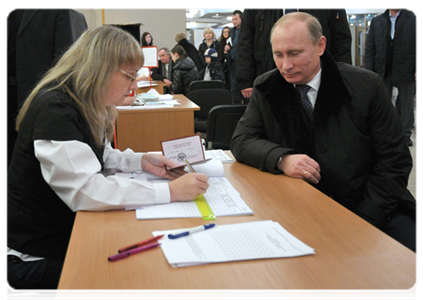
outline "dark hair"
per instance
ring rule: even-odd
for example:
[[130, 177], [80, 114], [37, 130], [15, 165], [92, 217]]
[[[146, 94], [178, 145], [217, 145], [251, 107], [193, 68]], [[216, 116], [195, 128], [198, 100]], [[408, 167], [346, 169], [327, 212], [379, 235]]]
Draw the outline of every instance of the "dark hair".
[[226, 46], [226, 39], [223, 35], [223, 31], [226, 29], [230, 29], [230, 27], [228, 26], [226, 26], [222, 29], [221, 34], [221, 35], [218, 39], [219, 42], [224, 42]]
[[[153, 39], [152, 35], [148, 32], [144, 32], [142, 36], [141, 42], [141, 46], [153, 46]], [[147, 35], [150, 35], [151, 37], [151, 43], [149, 44], [147, 44], [146, 39], [145, 39]]]
[[236, 10], [231, 14], [234, 15], [238, 14], [241, 19], [242, 19], [243, 12], [239, 10]]
[[182, 46], [178, 45], [177, 45], [172, 48], [171, 52], [175, 54], [176, 53], [178, 54], [181, 59], [183, 59], [187, 57], [187, 54]]

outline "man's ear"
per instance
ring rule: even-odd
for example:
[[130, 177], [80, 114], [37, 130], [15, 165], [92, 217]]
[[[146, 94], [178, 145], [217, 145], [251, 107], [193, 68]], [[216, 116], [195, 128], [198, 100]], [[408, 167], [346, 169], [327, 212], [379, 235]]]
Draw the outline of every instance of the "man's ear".
[[322, 56], [325, 50], [326, 46], [326, 41], [327, 41], [325, 36], [323, 36], [319, 39], [318, 44], [318, 52], [319, 56]]

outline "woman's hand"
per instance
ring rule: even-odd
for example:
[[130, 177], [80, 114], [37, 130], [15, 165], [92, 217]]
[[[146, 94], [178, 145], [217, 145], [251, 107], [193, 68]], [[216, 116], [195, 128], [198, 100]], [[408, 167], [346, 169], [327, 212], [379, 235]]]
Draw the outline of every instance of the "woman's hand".
[[208, 179], [206, 175], [198, 173], [187, 173], [187, 174], [169, 183], [169, 187], [171, 196], [171, 202], [180, 201], [185, 201], [192, 200], [200, 195], [205, 193], [210, 185], [207, 183]]
[[142, 170], [147, 171], [154, 175], [168, 179], [172, 180], [176, 179], [187, 173], [184, 170], [184, 166], [170, 170], [167, 169], [170, 168], [177, 166], [177, 165], [162, 155], [158, 154], [147, 153], [142, 156], [141, 166]]

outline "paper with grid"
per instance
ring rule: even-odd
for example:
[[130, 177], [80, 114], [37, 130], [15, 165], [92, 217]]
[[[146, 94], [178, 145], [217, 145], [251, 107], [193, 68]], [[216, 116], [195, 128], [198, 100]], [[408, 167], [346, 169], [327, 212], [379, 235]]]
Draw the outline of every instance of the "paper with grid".
[[[168, 239], [167, 236], [161, 239], [161, 247], [169, 263], [174, 267], [182, 267], [202, 264], [235, 261], [258, 259], [289, 257], [308, 255], [315, 253], [313, 249], [296, 238], [284, 229], [279, 223], [271, 221], [258, 221], [253, 222], [225, 225], [218, 225], [211, 229], [200, 232], [181, 238], [173, 240]], [[188, 229], [181, 229], [177, 230], [153, 232], [155, 236], [163, 234], [176, 233]]]

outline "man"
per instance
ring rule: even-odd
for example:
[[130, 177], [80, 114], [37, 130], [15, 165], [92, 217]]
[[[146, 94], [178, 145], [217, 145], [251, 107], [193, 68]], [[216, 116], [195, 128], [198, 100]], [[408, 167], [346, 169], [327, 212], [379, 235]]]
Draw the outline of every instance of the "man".
[[394, 105], [400, 114], [404, 128], [406, 132], [407, 140], [409, 146], [414, 145], [411, 139], [412, 131], [414, 124], [414, 102], [416, 78], [415, 79], [416, 67], [416, 17], [414, 13], [408, 10], [390, 9], [372, 20], [366, 40], [365, 57], [365, 68], [374, 71], [380, 75], [383, 79], [389, 95], [392, 96], [393, 85], [398, 88], [398, 96]]
[[[408, 176], [412, 167], [412, 160], [398, 115], [390, 103], [383, 83], [377, 74], [343, 63], [337, 63], [325, 52], [326, 40], [318, 20], [310, 15], [297, 12], [282, 17], [273, 28], [271, 39], [274, 58], [277, 68], [257, 78], [250, 102], [233, 135], [231, 149], [237, 160], [265, 171], [303, 179], [311, 184], [333, 199], [415, 251], [415, 200], [407, 189]], [[306, 84], [312, 87], [310, 91], [304, 93], [308, 98], [303, 97], [304, 109], [297, 89], [304, 88]], [[312, 110], [308, 116], [306, 108]]]
[[293, 11], [298, 11], [305, 12], [317, 18], [322, 26], [323, 34], [326, 38], [326, 49], [333, 57], [338, 62], [352, 63], [351, 48], [351, 43], [352, 39], [345, 9], [299, 9], [245, 9], [243, 15], [243, 25], [241, 29], [238, 45], [237, 60], [237, 72], [236, 77], [242, 93], [245, 98], [250, 98], [253, 88], [253, 83], [256, 77], [275, 68], [270, 40], [270, 31], [277, 20], [284, 15]]
[[166, 85], [164, 89], [165, 94], [166, 93], [171, 93], [170, 86], [171, 88], [172, 82], [172, 75], [173, 61], [171, 58], [170, 50], [165, 47], [160, 49], [158, 53], [159, 57], [159, 61], [158, 68], [156, 68], [152, 69], [152, 79], [155, 80], [159, 80], [163, 81]]
[[17, 135], [15, 128], [15, 123], [18, 112], [26, 98], [44, 74], [47, 71], [53, 66], [67, 48], [72, 45], [87, 28], [87, 24], [83, 14], [74, 10], [66, 9], [59, 10], [45, 9], [26, 9], [28, 10], [17, 9], [10, 13], [8, 19], [8, 81], [7, 79], [8, 90], [8, 165], [10, 162], [14, 145]]
[[230, 78], [231, 88], [231, 92], [234, 104], [239, 104], [243, 103], [243, 99], [238, 83], [236, 79], [236, 67], [237, 47], [242, 21], [242, 12], [239, 10], [235, 10], [232, 15], [233, 28], [230, 29], [229, 33], [229, 37], [227, 41], [227, 44], [224, 49], [228, 54], [228, 63]]

